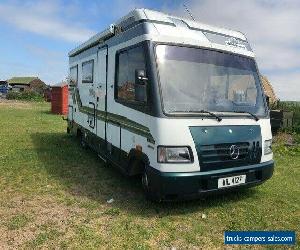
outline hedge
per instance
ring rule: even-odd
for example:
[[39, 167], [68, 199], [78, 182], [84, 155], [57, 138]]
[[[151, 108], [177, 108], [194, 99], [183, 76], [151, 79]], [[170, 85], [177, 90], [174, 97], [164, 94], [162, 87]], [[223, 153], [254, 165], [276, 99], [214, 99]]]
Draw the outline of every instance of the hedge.
[[9, 91], [7, 95], [6, 96], [7, 99], [12, 100], [20, 100], [31, 101], [35, 101], [39, 102], [44, 101], [44, 97], [40, 94], [36, 92], [29, 90], [24, 90], [26, 91], [19, 92], [13, 91]]

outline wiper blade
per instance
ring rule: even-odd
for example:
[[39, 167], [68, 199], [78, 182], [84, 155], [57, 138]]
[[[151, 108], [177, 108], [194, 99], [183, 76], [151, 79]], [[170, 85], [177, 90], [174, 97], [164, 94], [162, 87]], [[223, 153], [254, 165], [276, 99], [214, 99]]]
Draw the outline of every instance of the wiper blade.
[[233, 111], [231, 112], [238, 113], [245, 113], [251, 115], [255, 120], [256, 121], [260, 120], [259, 119], [256, 115], [250, 112], [246, 111]]
[[206, 113], [216, 118], [218, 122], [222, 121], [222, 118], [214, 113], [209, 111], [203, 110], [199, 110], [201, 111], [188, 111], [186, 112], [193, 113]]

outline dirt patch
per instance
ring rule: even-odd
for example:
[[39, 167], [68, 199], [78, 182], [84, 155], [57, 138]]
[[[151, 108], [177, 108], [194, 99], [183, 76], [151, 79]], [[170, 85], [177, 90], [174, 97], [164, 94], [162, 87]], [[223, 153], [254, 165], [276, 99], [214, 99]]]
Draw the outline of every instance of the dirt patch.
[[[0, 244], [0, 249], [15, 249], [32, 242], [41, 233], [47, 234], [49, 230], [56, 229], [63, 234], [68, 232], [68, 227], [76, 221], [80, 220], [82, 214], [85, 214], [86, 209], [60, 204], [48, 197], [36, 197], [30, 200], [26, 200], [20, 196], [18, 197], [14, 197], [11, 201], [9, 207], [4, 206], [0, 206], [0, 219], [1, 217], [0, 232], [1, 237]], [[8, 229], [6, 222], [12, 218], [21, 214], [23, 214], [32, 219], [23, 227], [13, 230]]]
[[273, 137], [273, 142], [279, 144], [293, 144], [294, 142], [294, 140], [293, 135], [287, 133], [281, 132], [280, 132]]

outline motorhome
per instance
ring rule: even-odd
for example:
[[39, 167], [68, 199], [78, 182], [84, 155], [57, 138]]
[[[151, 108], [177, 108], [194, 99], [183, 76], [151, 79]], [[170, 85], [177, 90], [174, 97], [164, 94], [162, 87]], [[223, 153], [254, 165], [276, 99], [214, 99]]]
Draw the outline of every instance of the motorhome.
[[209, 194], [255, 186], [264, 182], [272, 176], [274, 167], [269, 113], [254, 54], [244, 34], [238, 31], [217, 27], [147, 9], [135, 9], [102, 32], [97, 34], [76, 48], [69, 52], [69, 93], [68, 132], [78, 136], [83, 147], [90, 147], [105, 161], [118, 168], [128, 176], [141, 175], [141, 185], [147, 197], [154, 200], [192, 199]]

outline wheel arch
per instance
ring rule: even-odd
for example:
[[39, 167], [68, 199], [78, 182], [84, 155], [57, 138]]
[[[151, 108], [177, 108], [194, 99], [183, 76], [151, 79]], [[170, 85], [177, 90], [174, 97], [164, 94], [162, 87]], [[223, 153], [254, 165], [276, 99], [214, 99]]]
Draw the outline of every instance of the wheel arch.
[[81, 128], [79, 126], [76, 131], [76, 136], [79, 138], [81, 136], [83, 132]]
[[128, 156], [128, 165], [127, 172], [129, 176], [138, 175], [143, 173], [145, 166], [149, 165], [150, 163], [148, 156], [143, 152], [134, 148], [132, 148], [129, 153]]

